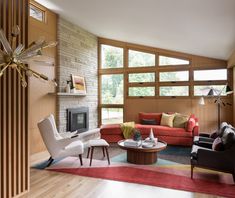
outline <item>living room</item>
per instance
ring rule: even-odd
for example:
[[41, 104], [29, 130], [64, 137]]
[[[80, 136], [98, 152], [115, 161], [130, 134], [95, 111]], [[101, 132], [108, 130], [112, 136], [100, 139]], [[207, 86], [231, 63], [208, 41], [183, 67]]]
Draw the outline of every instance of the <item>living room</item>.
[[108, 197], [174, 197], [235, 197], [234, 182], [235, 177], [233, 156], [235, 151], [234, 118], [234, 71], [235, 61], [234, 12], [235, 2], [231, 0], [225, 1], [218, 0], [190, 1], [151, 0], [147, 3], [142, 1], [110, 1], [104, 0], [97, 2], [86, 1], [38, 0], [1, 0], [0, 7], [0, 47], [0, 126], [1, 180], [0, 191], [1, 197]]

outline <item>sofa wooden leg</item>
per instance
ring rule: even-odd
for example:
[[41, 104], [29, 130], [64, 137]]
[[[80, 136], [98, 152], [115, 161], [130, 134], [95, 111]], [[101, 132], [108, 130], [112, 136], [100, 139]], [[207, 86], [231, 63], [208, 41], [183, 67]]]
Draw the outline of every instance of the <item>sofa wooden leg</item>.
[[48, 161], [50, 162], [47, 164], [47, 167], [49, 167], [54, 160], [51, 156]]
[[105, 149], [106, 148], [102, 147], [103, 155], [104, 158], [105, 156]]
[[83, 154], [79, 154], [79, 157], [81, 166], [83, 166], [82, 155]]
[[90, 165], [91, 167], [93, 155], [94, 147], [91, 147], [91, 152], [90, 161]]
[[108, 151], [108, 147], [106, 146], [105, 148], [107, 156], [108, 162], [109, 166], [110, 164], [110, 160]]
[[191, 164], [191, 179], [193, 179], [193, 173], [194, 165]]
[[87, 158], [89, 158], [90, 151], [90, 147], [89, 146], [87, 154]]

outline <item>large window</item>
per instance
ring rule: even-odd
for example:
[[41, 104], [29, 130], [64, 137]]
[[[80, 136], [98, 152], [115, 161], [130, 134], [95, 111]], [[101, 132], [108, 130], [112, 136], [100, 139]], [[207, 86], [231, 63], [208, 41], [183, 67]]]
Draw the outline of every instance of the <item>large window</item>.
[[[99, 121], [103, 124], [119, 123], [131, 120], [125, 120], [125, 112], [129, 111], [123, 109], [134, 100], [138, 100], [146, 102], [156, 99], [157, 104], [158, 99], [173, 98], [193, 98], [207, 95], [210, 89], [213, 88], [216, 94], [225, 95], [225, 86], [228, 82], [228, 77], [232, 76], [223, 64], [224, 67], [213, 66], [203, 67], [206, 63], [200, 64], [201, 61], [195, 61], [194, 56], [188, 56], [178, 53], [173, 54], [169, 51], [162, 51], [156, 48], [143, 47], [128, 43], [109, 41], [109, 40], [100, 38], [99, 41], [99, 77]], [[126, 116], [129, 119], [130, 111]], [[130, 108], [139, 108], [134, 106]]]
[[155, 96], [155, 87], [129, 87], [129, 96]]
[[123, 67], [123, 48], [116, 47], [108, 45], [101, 45], [101, 58], [102, 56], [101, 67], [104, 68], [119, 68]]
[[102, 89], [101, 96], [102, 104], [123, 104], [123, 74], [111, 74], [109, 75], [102, 75], [101, 78], [101, 91]]
[[194, 73], [194, 80], [197, 81], [205, 81], [222, 80], [227, 80], [227, 69], [215, 69], [213, 70], [195, 70]]
[[187, 86], [162, 86], [159, 91], [160, 96], [189, 96], [189, 87]]
[[30, 4], [29, 7], [29, 12], [30, 16], [39, 21], [44, 22], [45, 22], [45, 11], [42, 10], [38, 7], [32, 4]]
[[136, 83], [151, 82], [155, 82], [155, 73], [132, 73], [128, 75], [129, 83]]
[[123, 123], [123, 108], [102, 108], [101, 112], [102, 124], [112, 124]]
[[189, 65], [190, 61], [188, 60], [171, 57], [165, 56], [160, 55], [159, 58], [159, 66], [163, 66], [178, 65]]
[[155, 55], [153, 54], [141, 52], [139, 51], [129, 50], [129, 67], [144, 67], [155, 66]]
[[162, 82], [169, 82], [184, 81], [188, 81], [189, 79], [189, 72], [187, 71], [179, 71], [175, 72], [160, 72], [159, 77], [160, 78], [159, 81]]
[[216, 95], [222, 94], [220, 95], [226, 95], [225, 90], [226, 92], [225, 87], [225, 85], [196, 85], [198, 86], [194, 86], [194, 95], [197, 96], [207, 96], [211, 88], [212, 89], [214, 90]]

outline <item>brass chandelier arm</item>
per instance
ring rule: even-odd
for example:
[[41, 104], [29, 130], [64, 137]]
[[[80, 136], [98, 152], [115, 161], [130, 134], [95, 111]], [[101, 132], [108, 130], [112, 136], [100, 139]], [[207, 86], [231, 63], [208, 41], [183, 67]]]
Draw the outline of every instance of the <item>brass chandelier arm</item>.
[[36, 77], [36, 78], [40, 78], [44, 80], [48, 81], [48, 77], [33, 70], [29, 68], [23, 64], [18, 65], [26, 72], [29, 71], [33, 74], [32, 75]]
[[22, 86], [25, 87], [27, 86], [27, 83], [25, 77], [25, 70], [23, 73], [22, 75], [20, 68], [19, 70], [18, 66], [15, 68], [20, 76]]
[[17, 67], [15, 68], [20, 76], [21, 80], [23, 77], [19, 68]]
[[0, 70], [0, 76], [2, 76], [5, 70], [10, 66], [10, 62], [4, 66], [2, 70]]

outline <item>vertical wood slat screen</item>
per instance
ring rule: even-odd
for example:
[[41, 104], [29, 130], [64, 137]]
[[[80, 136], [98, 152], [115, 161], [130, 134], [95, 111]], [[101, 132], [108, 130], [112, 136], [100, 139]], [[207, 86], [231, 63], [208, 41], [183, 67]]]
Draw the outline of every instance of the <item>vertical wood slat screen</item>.
[[[0, 164], [0, 197], [3, 198], [15, 197], [28, 191], [29, 187], [28, 149], [28, 89], [21, 86], [19, 76], [14, 69], [8, 69], [0, 79], [0, 157], [1, 155]], [[19, 25], [21, 32], [20, 37], [16, 40], [16, 44], [22, 43], [27, 47], [28, 35], [28, 0], [0, 0], [0, 26], [5, 32], [8, 39], [10, 39], [11, 32], [13, 25]]]

